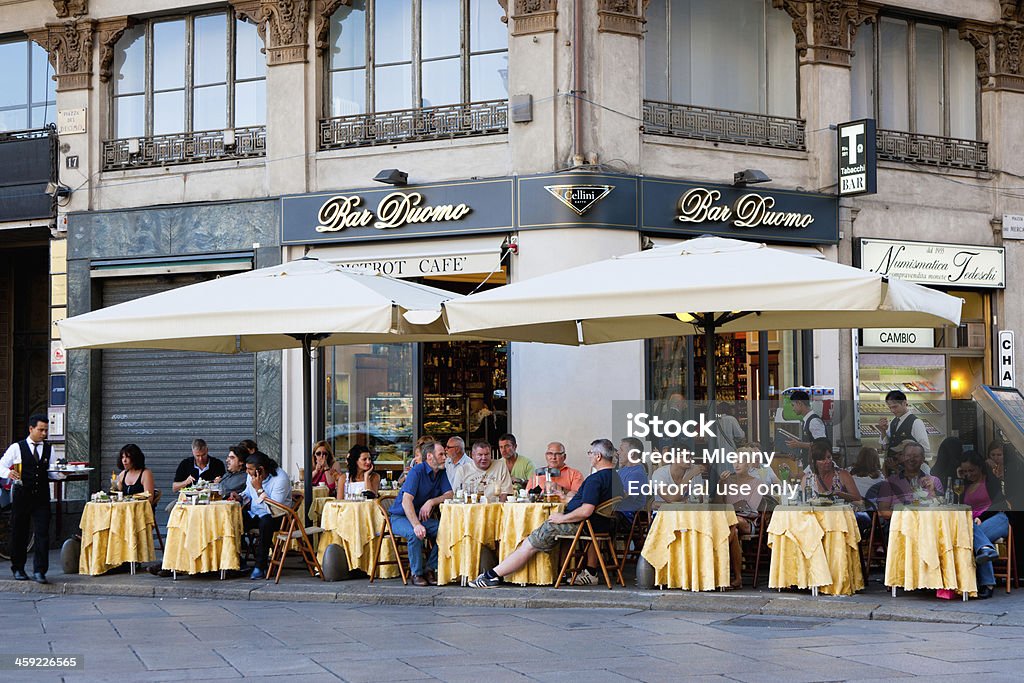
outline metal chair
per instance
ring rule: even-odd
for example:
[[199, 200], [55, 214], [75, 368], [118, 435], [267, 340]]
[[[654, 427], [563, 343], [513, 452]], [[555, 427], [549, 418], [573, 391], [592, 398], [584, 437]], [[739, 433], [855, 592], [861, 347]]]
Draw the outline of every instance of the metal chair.
[[[625, 588], [625, 584], [616, 551], [612, 533], [608, 532], [595, 533], [590, 517], [578, 524], [575, 535], [557, 535], [556, 540], [563, 541], [567, 540], [571, 542], [557, 578], [554, 587], [558, 588], [571, 562], [575, 559], [576, 563], [570, 578], [571, 584], [580, 570], [591, 545], [595, 548], [599, 563], [606, 585], [612, 590], [612, 583], [608, 571], [609, 565], [614, 569], [620, 584]], [[616, 496], [603, 503], [595, 509], [594, 513], [608, 520], [608, 524], [613, 527], [616, 506], [622, 501], [622, 496]], [[610, 552], [610, 562], [606, 562], [602, 549], [602, 543]], [[580, 546], [580, 541], [584, 541], [584, 545]]]

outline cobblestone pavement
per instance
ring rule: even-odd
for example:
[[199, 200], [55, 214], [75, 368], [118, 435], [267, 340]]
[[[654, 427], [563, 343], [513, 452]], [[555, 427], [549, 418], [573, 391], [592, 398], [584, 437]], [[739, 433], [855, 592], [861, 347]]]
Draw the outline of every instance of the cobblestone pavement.
[[249, 679], [365, 682], [433, 680], [499, 683], [508, 681], [781, 681], [885, 680], [924, 675], [931, 680], [1019, 680], [1024, 666], [1024, 627], [831, 619], [827, 618], [611, 609], [517, 609], [482, 607], [389, 606], [164, 598], [67, 596], [0, 594], [0, 610], [5, 626], [0, 653], [31, 655], [84, 655], [83, 669], [67, 672], [1, 672], [2, 680], [145, 681]]

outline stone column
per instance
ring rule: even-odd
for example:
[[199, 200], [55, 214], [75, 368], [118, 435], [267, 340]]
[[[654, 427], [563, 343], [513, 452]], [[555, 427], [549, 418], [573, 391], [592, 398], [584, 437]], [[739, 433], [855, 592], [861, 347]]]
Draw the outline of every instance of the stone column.
[[319, 118], [312, 109], [317, 98], [311, 96], [312, 82], [309, 61], [310, 0], [231, 0], [236, 13], [255, 22], [265, 46], [263, 50], [267, 57], [267, 147], [266, 166], [267, 190], [270, 195], [308, 192], [308, 170], [311, 164], [310, 155], [315, 152], [316, 128], [309, 124]]

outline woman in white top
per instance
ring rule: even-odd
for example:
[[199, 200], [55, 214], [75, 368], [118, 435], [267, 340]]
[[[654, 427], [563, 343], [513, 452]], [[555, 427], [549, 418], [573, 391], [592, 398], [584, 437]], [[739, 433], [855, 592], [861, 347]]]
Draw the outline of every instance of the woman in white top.
[[866, 496], [869, 490], [875, 485], [885, 480], [881, 467], [878, 451], [871, 447], [863, 447], [859, 451], [856, 462], [849, 470], [855, 484], [862, 497]]
[[379, 489], [380, 475], [373, 471], [373, 461], [369, 450], [365, 445], [357, 444], [350, 449], [347, 458], [347, 471], [337, 489], [337, 498], [343, 500], [350, 496], [361, 496], [366, 490], [377, 493]]

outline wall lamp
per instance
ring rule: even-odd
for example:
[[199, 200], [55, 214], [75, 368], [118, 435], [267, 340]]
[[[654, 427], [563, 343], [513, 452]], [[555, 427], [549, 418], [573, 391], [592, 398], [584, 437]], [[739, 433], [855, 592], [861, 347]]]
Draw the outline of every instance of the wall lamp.
[[761, 170], [753, 169], [747, 169], [736, 173], [735, 171], [733, 185], [740, 187], [752, 184], [770, 182], [771, 178]]
[[404, 186], [408, 184], [408, 173], [397, 169], [384, 169], [377, 174], [373, 179], [374, 181], [397, 186]]

